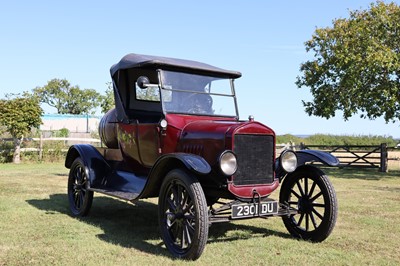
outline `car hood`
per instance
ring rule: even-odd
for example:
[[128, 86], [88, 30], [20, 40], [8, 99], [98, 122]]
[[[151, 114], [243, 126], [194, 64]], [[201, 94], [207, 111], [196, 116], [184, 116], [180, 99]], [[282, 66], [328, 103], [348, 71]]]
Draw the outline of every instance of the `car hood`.
[[201, 156], [207, 160], [212, 165], [216, 162], [221, 153], [226, 150], [233, 150], [233, 136], [236, 134], [256, 134], [275, 135], [272, 129], [258, 122], [252, 121], [220, 120], [213, 118], [203, 118], [199, 120], [195, 118], [183, 117], [186, 121], [181, 121], [174, 119], [175, 122], [173, 126], [179, 130], [180, 134], [177, 147], [177, 152], [193, 153]]
[[252, 121], [232, 121], [210, 120], [203, 120], [199, 121], [192, 121], [186, 124], [182, 129], [181, 138], [184, 139], [210, 139], [231, 138], [235, 134], [262, 134], [275, 135], [272, 129], [258, 122]]

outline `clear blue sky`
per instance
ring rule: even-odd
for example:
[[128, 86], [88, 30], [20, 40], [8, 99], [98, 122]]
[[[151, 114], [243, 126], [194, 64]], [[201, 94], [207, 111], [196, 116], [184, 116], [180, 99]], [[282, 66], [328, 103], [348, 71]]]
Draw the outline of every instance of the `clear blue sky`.
[[[367, 8], [372, 1], [357, 0], [353, 1], [338, 0], [268, 1], [241, 1], [237, 0], [223, 1], [156, 1], [18, 1], [2, 1], [0, 7], [0, 98], [6, 93], [28, 91], [45, 84], [53, 78], [66, 78], [73, 85], [78, 85], [82, 88], [93, 88], [103, 94], [106, 88], [106, 82], [110, 81], [109, 68], [127, 53], [138, 53], [196, 60], [224, 68], [241, 71], [243, 75], [236, 83], [241, 119], [246, 119], [251, 113], [259, 121], [273, 128], [277, 134], [312, 134], [316, 133], [389, 135], [400, 138], [400, 124], [387, 124], [381, 119], [371, 121], [354, 117], [345, 123], [340, 114], [330, 120], [307, 116], [300, 100], [312, 100], [308, 88], [298, 89], [294, 83], [301, 63], [313, 57], [305, 52], [304, 42], [310, 39], [316, 27], [330, 27], [333, 19], [348, 17], [349, 10]], [[45, 112], [55, 112], [49, 108], [45, 108]]]

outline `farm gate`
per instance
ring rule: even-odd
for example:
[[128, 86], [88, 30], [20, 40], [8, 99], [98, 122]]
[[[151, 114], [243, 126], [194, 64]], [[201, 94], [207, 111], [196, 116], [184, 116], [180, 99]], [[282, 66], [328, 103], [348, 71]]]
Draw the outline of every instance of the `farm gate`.
[[320, 150], [328, 152], [337, 157], [340, 161], [339, 168], [350, 167], [374, 168], [378, 168], [380, 172], [388, 172], [388, 148], [386, 143], [383, 143], [379, 145], [313, 145], [309, 145], [301, 144], [299, 149], [309, 149]]

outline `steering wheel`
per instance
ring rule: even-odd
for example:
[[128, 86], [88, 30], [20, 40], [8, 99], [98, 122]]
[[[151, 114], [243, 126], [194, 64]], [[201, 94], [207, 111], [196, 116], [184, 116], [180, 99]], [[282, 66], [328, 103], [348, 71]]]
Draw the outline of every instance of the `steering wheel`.
[[184, 103], [187, 108], [189, 113], [196, 114], [212, 114], [213, 112], [212, 110], [213, 100], [211, 96], [207, 94], [198, 94], [194, 93], [186, 98], [185, 103]]

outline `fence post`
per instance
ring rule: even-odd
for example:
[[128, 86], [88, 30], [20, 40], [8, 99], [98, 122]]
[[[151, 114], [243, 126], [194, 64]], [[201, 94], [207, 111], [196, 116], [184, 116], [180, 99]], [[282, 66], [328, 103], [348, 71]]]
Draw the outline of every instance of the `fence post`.
[[42, 161], [43, 155], [43, 132], [40, 133], [39, 148], [39, 161]]
[[388, 172], [388, 158], [387, 145], [386, 143], [382, 143], [380, 146], [380, 165], [379, 171], [382, 172]]
[[306, 149], [306, 145], [302, 142], [301, 141], [299, 149], [301, 150], [305, 150]]
[[294, 142], [290, 141], [289, 143], [290, 147], [291, 150], [296, 151], [296, 147]]
[[89, 133], [89, 115], [87, 112], [86, 117], [86, 133]]

